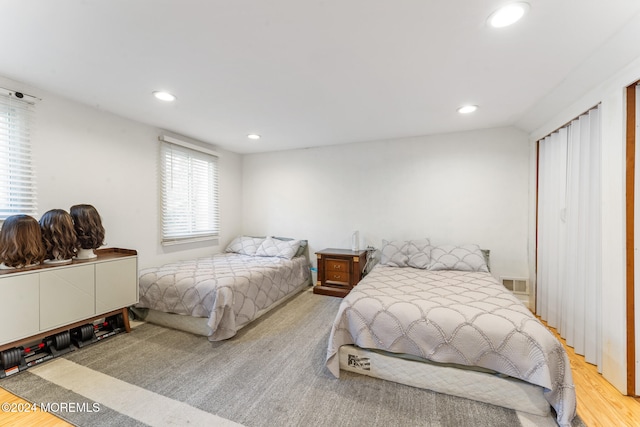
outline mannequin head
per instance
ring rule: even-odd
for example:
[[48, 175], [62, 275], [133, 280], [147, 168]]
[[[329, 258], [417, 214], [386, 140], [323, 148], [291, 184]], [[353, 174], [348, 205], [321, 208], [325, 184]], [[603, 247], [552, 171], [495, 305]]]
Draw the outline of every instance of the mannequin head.
[[59, 261], [64, 260], [70, 260], [75, 256], [79, 246], [73, 222], [71, 215], [64, 210], [60, 209], [54, 209], [43, 214], [39, 222], [41, 228], [43, 240], [46, 252], [46, 259]]
[[101, 218], [97, 210], [92, 205], [84, 204], [75, 205], [70, 208], [70, 214], [73, 220], [76, 233], [79, 243], [81, 249], [94, 249], [98, 248], [104, 244], [105, 231], [102, 225]]
[[14, 215], [7, 218], [4, 222], [0, 231], [0, 261], [5, 268], [19, 268], [39, 264], [44, 260], [46, 253], [42, 239], [42, 235], [39, 223], [33, 217], [26, 215]]

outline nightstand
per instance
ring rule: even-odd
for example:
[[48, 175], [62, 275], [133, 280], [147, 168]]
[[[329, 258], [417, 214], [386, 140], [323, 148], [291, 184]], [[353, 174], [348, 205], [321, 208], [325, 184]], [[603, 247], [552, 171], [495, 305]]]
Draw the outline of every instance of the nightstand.
[[367, 258], [367, 250], [355, 251], [343, 249], [329, 248], [316, 252], [318, 273], [317, 274], [317, 282], [313, 289], [314, 294], [318, 294], [342, 297], [348, 294], [353, 287], [361, 280], [363, 273]]

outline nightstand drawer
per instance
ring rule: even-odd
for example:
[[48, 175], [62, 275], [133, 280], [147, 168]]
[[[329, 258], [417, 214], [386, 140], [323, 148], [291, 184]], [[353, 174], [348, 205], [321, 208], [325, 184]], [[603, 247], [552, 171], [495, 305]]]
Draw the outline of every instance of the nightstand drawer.
[[326, 274], [325, 279], [327, 283], [332, 282], [336, 282], [343, 283], [348, 285], [349, 283], [349, 273], [345, 272], [327, 271]]
[[350, 261], [346, 260], [333, 259], [329, 258], [325, 260], [325, 266], [328, 273], [331, 272], [344, 273], [348, 276], [349, 271]]

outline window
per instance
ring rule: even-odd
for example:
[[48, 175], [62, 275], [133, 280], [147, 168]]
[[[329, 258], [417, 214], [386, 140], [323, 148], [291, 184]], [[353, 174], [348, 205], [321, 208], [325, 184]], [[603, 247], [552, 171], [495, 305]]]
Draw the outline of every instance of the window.
[[161, 153], [160, 157], [161, 169], [162, 236], [162, 244], [166, 245], [212, 239], [217, 237], [219, 233], [218, 160], [217, 154], [204, 148], [178, 140], [168, 136], [161, 136]]
[[17, 214], [25, 214], [35, 216], [37, 212], [35, 175], [33, 170], [31, 156], [30, 131], [34, 105], [30, 96], [0, 88], [0, 220], [4, 220], [9, 216]]

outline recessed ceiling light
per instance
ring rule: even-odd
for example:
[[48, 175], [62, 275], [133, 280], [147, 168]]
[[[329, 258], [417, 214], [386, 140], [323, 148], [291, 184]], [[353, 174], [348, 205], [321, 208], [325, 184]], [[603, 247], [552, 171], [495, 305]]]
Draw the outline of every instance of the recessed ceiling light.
[[249, 134], [248, 133], [247, 138], [254, 140], [257, 140], [261, 138], [261, 136], [257, 134]]
[[175, 101], [176, 97], [170, 93], [163, 91], [154, 91], [153, 94], [156, 98], [163, 101], [170, 102]]
[[457, 109], [458, 113], [463, 114], [468, 114], [474, 112], [478, 109], [478, 106], [474, 105], [464, 105], [466, 106], [462, 106]]
[[493, 27], [500, 28], [511, 25], [520, 20], [529, 9], [530, 7], [528, 3], [524, 2], [516, 2], [504, 6], [491, 14], [488, 19], [489, 24]]

